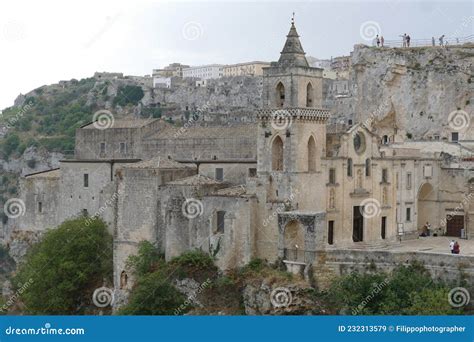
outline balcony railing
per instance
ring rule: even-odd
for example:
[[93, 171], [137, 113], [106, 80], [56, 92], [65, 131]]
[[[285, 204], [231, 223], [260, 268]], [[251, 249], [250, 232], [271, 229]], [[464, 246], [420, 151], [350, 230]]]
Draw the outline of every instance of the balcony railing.
[[306, 263], [313, 263], [315, 259], [316, 255], [316, 251], [311, 251], [299, 249], [292, 249], [284, 248], [283, 251], [283, 259], [289, 261], [299, 262]]

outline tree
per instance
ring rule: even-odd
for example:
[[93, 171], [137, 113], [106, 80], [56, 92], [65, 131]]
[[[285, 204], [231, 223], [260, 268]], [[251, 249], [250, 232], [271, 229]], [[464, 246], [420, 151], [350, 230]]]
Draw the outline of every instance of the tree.
[[86, 312], [91, 306], [92, 292], [97, 288], [103, 286], [104, 279], [110, 281], [112, 277], [112, 236], [108, 233], [105, 223], [99, 219], [81, 218], [63, 222], [58, 228], [50, 230], [45, 234], [41, 242], [33, 246], [13, 280], [14, 285], [18, 290], [25, 284], [21, 298], [29, 314], [78, 314]]
[[143, 90], [140, 86], [128, 85], [118, 87], [117, 94], [113, 102], [114, 105], [126, 106], [128, 104], [137, 105], [140, 100], [145, 96]]

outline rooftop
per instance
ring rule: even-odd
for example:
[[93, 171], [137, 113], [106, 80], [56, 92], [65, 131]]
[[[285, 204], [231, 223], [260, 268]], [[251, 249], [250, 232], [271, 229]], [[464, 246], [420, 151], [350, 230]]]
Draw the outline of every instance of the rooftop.
[[196, 169], [196, 166], [192, 164], [185, 164], [177, 162], [166, 158], [159, 157], [151, 159], [131, 164], [126, 166], [127, 169]]
[[[152, 118], [148, 119], [130, 118], [129, 118], [126, 118], [122, 119], [117, 119], [111, 120], [111, 125], [107, 124], [107, 128], [140, 128], [145, 126], [155, 121], [160, 120]], [[96, 122], [91, 122], [81, 127], [83, 129], [101, 129], [95, 126], [94, 123], [99, 121], [94, 121]]]

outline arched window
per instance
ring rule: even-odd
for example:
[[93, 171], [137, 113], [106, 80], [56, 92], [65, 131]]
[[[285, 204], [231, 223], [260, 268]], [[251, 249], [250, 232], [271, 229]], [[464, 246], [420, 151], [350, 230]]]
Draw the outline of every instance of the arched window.
[[308, 171], [311, 172], [315, 172], [316, 170], [316, 145], [313, 136], [311, 136], [308, 141], [307, 147], [308, 155]]
[[124, 271], [121, 272], [120, 281], [120, 289], [123, 289], [127, 287], [128, 280], [128, 276], [126, 272]]
[[282, 139], [278, 136], [274, 139], [272, 146], [272, 170], [275, 171], [282, 171], [283, 169], [283, 143]]
[[370, 159], [366, 159], [365, 164], [365, 176], [368, 177], [370, 176], [371, 172], [370, 167], [371, 169], [371, 164]]
[[306, 107], [313, 107], [313, 101], [314, 103], [313, 94], [314, 93], [312, 84], [310, 82], [307, 84], [306, 91]]
[[276, 95], [277, 107], [284, 107], [285, 97], [285, 89], [284, 85], [280, 82], [279, 82], [276, 88]]
[[353, 175], [353, 163], [352, 158], [350, 158], [348, 159], [347, 170], [347, 175], [348, 177], [352, 177]]

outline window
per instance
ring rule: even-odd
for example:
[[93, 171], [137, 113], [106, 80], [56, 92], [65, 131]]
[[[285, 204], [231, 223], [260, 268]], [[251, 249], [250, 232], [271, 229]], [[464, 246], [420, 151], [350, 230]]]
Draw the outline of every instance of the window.
[[365, 176], [368, 177], [370, 176], [371, 172], [371, 163], [370, 159], [366, 159], [365, 164]]
[[38, 202], [38, 213], [42, 213], [42, 202]]
[[308, 153], [308, 171], [311, 172], [315, 172], [316, 170], [316, 145], [313, 136], [311, 136], [308, 141], [307, 149]]
[[120, 152], [121, 154], [125, 154], [126, 152], [126, 144], [125, 142], [121, 142], [120, 145]]
[[106, 152], [106, 144], [105, 142], [101, 142], [100, 145], [100, 153], [103, 154]]
[[397, 190], [399, 187], [399, 174], [398, 172], [396, 174], [395, 183]]
[[248, 171], [248, 176], [251, 177], [256, 177], [257, 175], [257, 169], [255, 168], [249, 168]]
[[217, 214], [217, 230], [215, 230], [219, 233], [224, 233], [225, 229], [225, 211], [218, 211]]
[[381, 225], [381, 238], [384, 239], [386, 238], [386, 221], [387, 217], [383, 216], [382, 218]]
[[83, 181], [85, 189], [86, 188], [89, 186], [89, 176], [88, 174], [84, 174], [83, 177]]
[[382, 138], [382, 143], [383, 145], [387, 145], [389, 141], [388, 136], [389, 135], [384, 135]]
[[88, 217], [88, 210], [86, 209], [82, 209], [82, 214], [84, 217]]
[[452, 142], [458, 142], [459, 140], [459, 133], [457, 132], [452, 132], [451, 134]]
[[284, 106], [285, 98], [285, 89], [284, 85], [280, 82], [277, 86], [276, 88], [277, 96], [277, 107], [282, 107]]
[[387, 183], [388, 181], [388, 170], [384, 168], [383, 170], [382, 168], [382, 183]]
[[283, 143], [282, 139], [278, 136], [274, 139], [272, 146], [272, 170], [277, 171], [282, 171], [283, 169]]
[[432, 166], [430, 165], [425, 165], [423, 169], [423, 173], [425, 178], [429, 178], [432, 177]]
[[335, 184], [336, 182], [336, 169], [332, 168], [329, 171], [329, 184]]
[[351, 158], [348, 159], [347, 170], [347, 175], [348, 177], [352, 177], [353, 175], [353, 162]]
[[409, 222], [411, 221], [411, 208], [406, 208], [406, 221]]
[[216, 168], [215, 171], [215, 176], [216, 180], [221, 181], [223, 181], [224, 176], [223, 173], [223, 168]]
[[411, 189], [412, 187], [412, 176], [411, 172], [408, 172], [407, 175], [406, 183], [406, 187], [407, 189]]
[[328, 244], [331, 245], [334, 243], [334, 221], [329, 221], [328, 224]]
[[312, 107], [313, 105], [313, 87], [311, 83], [309, 83], [307, 84], [306, 99], [306, 107]]

